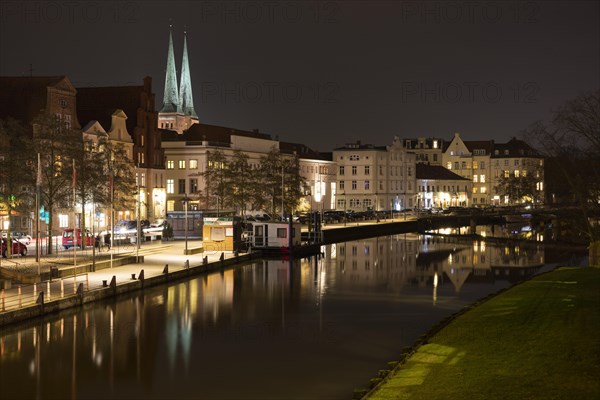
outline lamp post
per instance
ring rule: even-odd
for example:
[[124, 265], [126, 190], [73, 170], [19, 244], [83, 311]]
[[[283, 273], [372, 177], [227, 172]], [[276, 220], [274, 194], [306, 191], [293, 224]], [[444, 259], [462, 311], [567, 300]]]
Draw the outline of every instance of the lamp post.
[[184, 231], [185, 239], [185, 252], [184, 254], [188, 255], [188, 204], [191, 199], [187, 197], [187, 194], [185, 194], [183, 199], [181, 200], [184, 207], [185, 214], [185, 227]]

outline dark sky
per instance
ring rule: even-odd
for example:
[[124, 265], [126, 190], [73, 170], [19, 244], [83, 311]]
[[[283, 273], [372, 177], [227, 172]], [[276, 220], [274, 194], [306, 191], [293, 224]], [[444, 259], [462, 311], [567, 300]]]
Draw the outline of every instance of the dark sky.
[[287, 141], [304, 143], [323, 152], [356, 140], [377, 145], [390, 144], [394, 135], [402, 137], [436, 136], [448, 139], [457, 131], [467, 140], [490, 139], [506, 141], [536, 120], [549, 118], [550, 111], [583, 92], [600, 88], [600, 9], [597, 1], [454, 1], [314, 2], [310, 1], [198, 2], [134, 1], [48, 2], [4, 1], [0, 1], [0, 76], [30, 75], [30, 64], [34, 75], [66, 75], [78, 86], [110, 86], [141, 83], [144, 76], [152, 76], [158, 109], [162, 104], [169, 26], [172, 19], [177, 69], [181, 65], [184, 25], [187, 29], [195, 108], [202, 122], [244, 129], [257, 128]]

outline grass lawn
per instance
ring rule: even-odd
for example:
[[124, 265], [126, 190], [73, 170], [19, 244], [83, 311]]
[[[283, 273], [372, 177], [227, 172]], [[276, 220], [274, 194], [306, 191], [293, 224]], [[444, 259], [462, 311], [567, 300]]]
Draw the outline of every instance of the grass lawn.
[[600, 399], [600, 268], [562, 268], [534, 278], [499, 295], [458, 317], [434, 336], [402, 365], [370, 399], [470, 399]]

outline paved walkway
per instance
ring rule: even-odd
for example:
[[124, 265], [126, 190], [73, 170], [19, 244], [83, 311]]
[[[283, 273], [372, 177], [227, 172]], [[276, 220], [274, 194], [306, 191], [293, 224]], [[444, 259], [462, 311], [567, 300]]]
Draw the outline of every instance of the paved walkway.
[[[0, 313], [17, 309], [35, 304], [40, 292], [44, 292], [45, 301], [50, 301], [57, 298], [70, 296], [76, 293], [77, 287], [82, 284], [85, 291], [97, 289], [103, 287], [105, 283], [110, 284], [111, 279], [115, 276], [117, 285], [127, 281], [131, 281], [134, 274], [136, 279], [143, 268], [145, 278], [161, 275], [167, 264], [170, 272], [181, 270], [185, 268], [188, 261], [190, 266], [202, 265], [204, 256], [208, 257], [208, 263], [219, 261], [222, 252], [226, 259], [234, 257], [232, 252], [211, 251], [190, 255], [184, 255], [185, 241], [178, 241], [165, 244], [159, 242], [143, 244], [138, 254], [145, 257], [143, 263], [135, 263], [103, 269], [93, 272], [85, 273], [80, 265], [81, 271], [75, 275], [41, 282], [36, 284], [22, 284], [8, 285], [9, 280], [4, 281], [7, 288], [0, 290]], [[34, 257], [27, 257], [27, 260], [22, 260], [21, 264], [33, 269], [37, 264]], [[75, 265], [66, 263], [57, 264], [61, 270], [72, 270]], [[201, 241], [188, 241], [188, 248], [198, 247]], [[54, 255], [49, 262], [48, 257], [42, 260], [44, 265], [57, 259]], [[89, 263], [88, 258], [78, 254], [79, 260]], [[136, 250], [128, 253], [121, 252], [121, 254], [136, 255]], [[106, 253], [100, 253], [107, 260]], [[117, 249], [114, 253], [115, 260], [117, 255]]]

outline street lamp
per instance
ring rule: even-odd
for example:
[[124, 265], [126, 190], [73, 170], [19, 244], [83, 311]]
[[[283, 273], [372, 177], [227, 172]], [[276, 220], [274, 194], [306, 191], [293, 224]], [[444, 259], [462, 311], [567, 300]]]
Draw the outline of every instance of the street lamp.
[[185, 236], [185, 252], [184, 254], [188, 255], [188, 205], [190, 200], [191, 202], [191, 199], [187, 197], [186, 193], [184, 197], [181, 201], [184, 207], [185, 213], [185, 230], [184, 228]]

